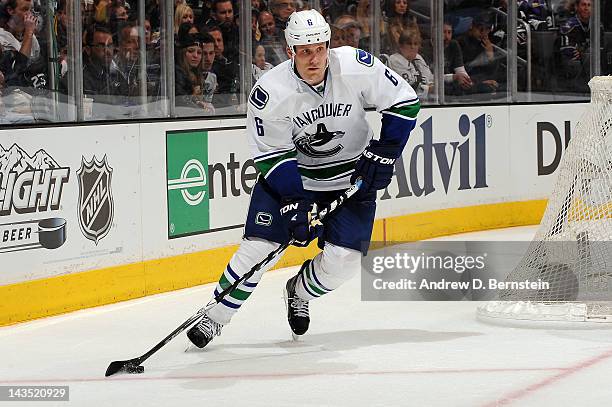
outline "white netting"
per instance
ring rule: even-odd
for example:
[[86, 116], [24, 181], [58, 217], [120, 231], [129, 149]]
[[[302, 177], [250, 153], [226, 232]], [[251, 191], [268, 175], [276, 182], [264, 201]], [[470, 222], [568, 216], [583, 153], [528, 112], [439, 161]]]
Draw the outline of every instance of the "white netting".
[[591, 102], [577, 126], [558, 171], [558, 177], [540, 226], [525, 256], [518, 265], [507, 277], [507, 281], [540, 280], [550, 282], [550, 290], [515, 291], [505, 291], [500, 294], [501, 303], [493, 302], [480, 307], [478, 313], [480, 318], [527, 320], [589, 321], [593, 318], [597, 321], [612, 322], [612, 282], [612, 184], [612, 77], [594, 77], [589, 83], [591, 90]]

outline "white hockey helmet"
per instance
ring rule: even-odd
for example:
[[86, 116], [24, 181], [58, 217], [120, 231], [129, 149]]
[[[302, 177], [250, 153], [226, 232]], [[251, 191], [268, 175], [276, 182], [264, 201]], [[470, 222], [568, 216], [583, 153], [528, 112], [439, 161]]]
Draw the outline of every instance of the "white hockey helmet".
[[305, 10], [292, 13], [288, 19], [285, 31], [285, 36], [287, 44], [292, 51], [295, 51], [295, 46], [300, 45], [307, 45], [325, 42], [329, 42], [331, 38], [331, 29], [329, 25], [320, 13], [315, 10]]

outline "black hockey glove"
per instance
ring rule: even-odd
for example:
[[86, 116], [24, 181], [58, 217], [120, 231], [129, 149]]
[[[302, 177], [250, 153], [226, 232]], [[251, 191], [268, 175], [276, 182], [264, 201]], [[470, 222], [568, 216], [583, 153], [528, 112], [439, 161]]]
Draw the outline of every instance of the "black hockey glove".
[[362, 155], [356, 163], [354, 172], [351, 178], [351, 184], [360, 176], [363, 180], [363, 184], [358, 193], [362, 197], [374, 191], [386, 188], [390, 184], [393, 173], [397, 147], [382, 144], [377, 140], [372, 140], [370, 144], [364, 151]]
[[316, 205], [310, 200], [303, 199], [301, 200], [285, 200], [280, 204], [282, 205], [280, 211], [284, 224], [288, 231], [290, 237], [295, 239], [294, 245], [300, 247], [306, 247], [313, 240], [318, 237], [320, 230], [320, 226], [314, 227], [310, 225], [311, 214]]

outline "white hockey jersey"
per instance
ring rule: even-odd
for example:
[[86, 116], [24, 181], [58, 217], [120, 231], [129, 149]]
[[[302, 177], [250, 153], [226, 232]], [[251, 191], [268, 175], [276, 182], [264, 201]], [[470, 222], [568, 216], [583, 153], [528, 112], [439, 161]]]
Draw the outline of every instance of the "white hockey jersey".
[[328, 70], [324, 90], [321, 94], [300, 79], [294, 72], [292, 62], [286, 61], [273, 68], [256, 83], [249, 97], [247, 116], [247, 130], [250, 146], [257, 166], [266, 178], [288, 160], [296, 160], [304, 188], [308, 190], [321, 191], [335, 190], [347, 188], [356, 162], [374, 135], [366, 120], [364, 106], [373, 106], [380, 112], [396, 106], [418, 105], [419, 101], [415, 92], [408, 83], [367, 52], [350, 47], [341, 47], [330, 50]]

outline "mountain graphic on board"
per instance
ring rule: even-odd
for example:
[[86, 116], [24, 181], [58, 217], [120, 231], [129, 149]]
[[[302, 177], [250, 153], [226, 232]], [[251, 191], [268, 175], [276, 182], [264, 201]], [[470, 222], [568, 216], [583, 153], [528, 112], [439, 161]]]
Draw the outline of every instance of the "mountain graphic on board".
[[7, 150], [0, 144], [0, 198], [4, 197], [4, 193], [8, 176], [11, 171], [20, 174], [26, 171], [41, 170], [60, 168], [59, 164], [43, 149], [38, 150], [32, 157], [26, 151], [16, 144], [14, 144]]

